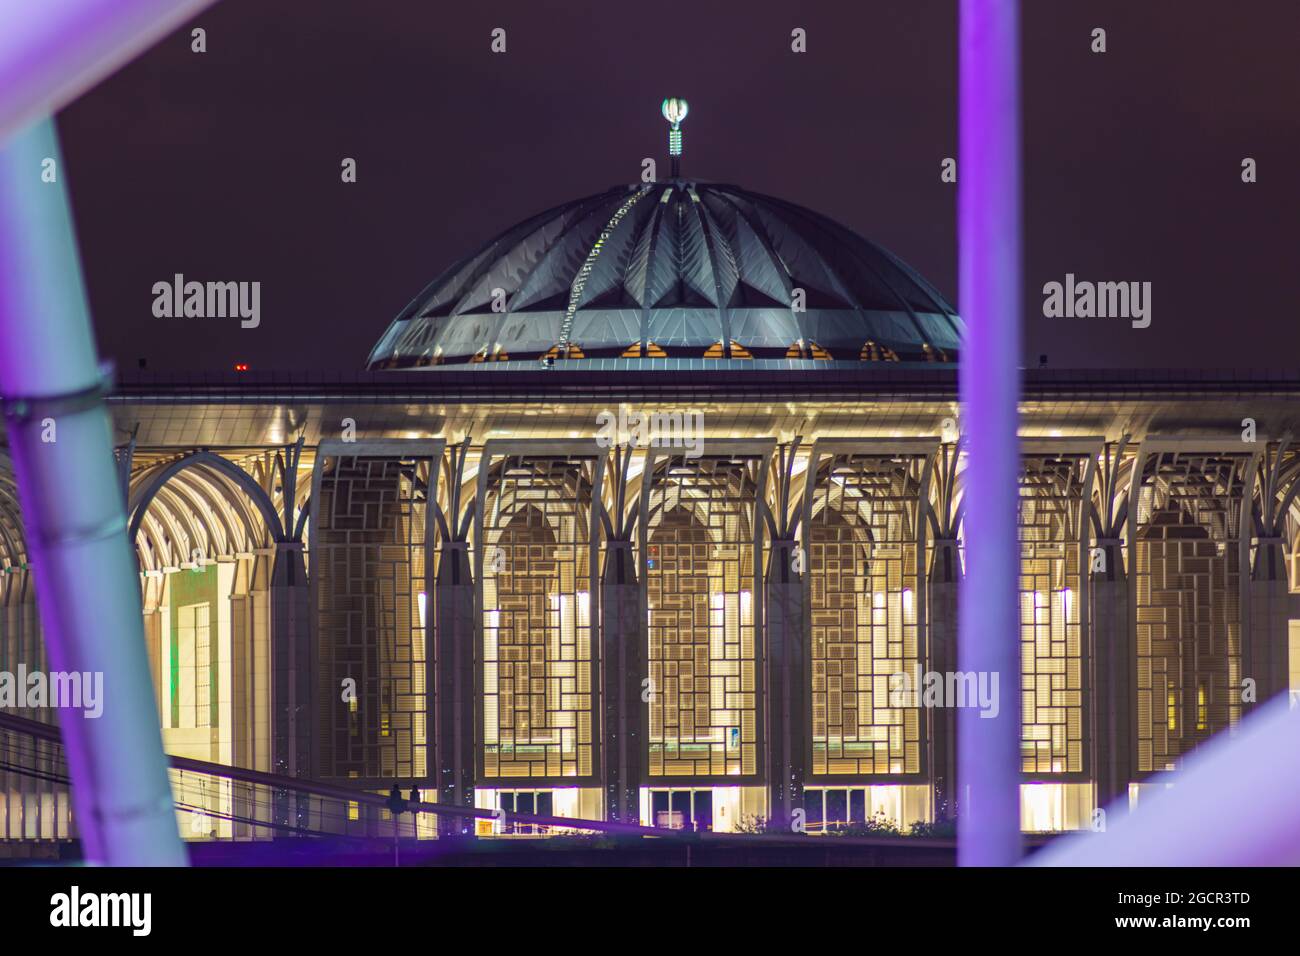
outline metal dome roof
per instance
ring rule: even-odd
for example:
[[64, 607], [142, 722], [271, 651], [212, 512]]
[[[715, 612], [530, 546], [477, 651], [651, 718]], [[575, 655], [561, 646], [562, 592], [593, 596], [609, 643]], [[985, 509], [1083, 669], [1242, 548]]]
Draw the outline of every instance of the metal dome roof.
[[789, 359], [803, 361], [955, 361], [963, 323], [936, 289], [892, 254], [824, 216], [794, 204], [729, 185], [675, 179], [668, 182], [619, 187], [548, 210], [514, 226], [441, 274], [396, 317], [369, 356], [370, 369], [431, 367], [483, 363], [583, 362], [595, 359]]

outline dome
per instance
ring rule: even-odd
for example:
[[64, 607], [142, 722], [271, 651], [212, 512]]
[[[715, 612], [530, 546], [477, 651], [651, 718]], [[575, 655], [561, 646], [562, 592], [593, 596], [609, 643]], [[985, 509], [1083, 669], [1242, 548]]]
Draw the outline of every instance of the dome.
[[892, 254], [825, 216], [785, 201], [730, 185], [675, 179], [665, 182], [619, 187], [550, 209], [511, 228], [441, 274], [395, 318], [369, 356], [370, 369], [553, 363], [568, 366], [604, 359], [639, 361], [681, 359], [832, 361], [955, 361], [963, 326], [955, 311], [929, 283]]

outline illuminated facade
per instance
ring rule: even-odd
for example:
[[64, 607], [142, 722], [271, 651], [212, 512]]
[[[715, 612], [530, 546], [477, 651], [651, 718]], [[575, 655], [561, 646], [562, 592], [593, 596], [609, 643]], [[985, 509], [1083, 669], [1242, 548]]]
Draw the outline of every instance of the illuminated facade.
[[[370, 791], [415, 788], [445, 804], [735, 831], [759, 818], [817, 828], [882, 816], [904, 827], [960, 808], [952, 697], [926, 698], [931, 676], [961, 692], [977, 687], [955, 676], [957, 589], [963, 562], [962, 460], [954, 365], [961, 320], [932, 287], [892, 256], [819, 215], [735, 188], [676, 181], [602, 193], [527, 220], [451, 268], [404, 310], [371, 354], [372, 371], [333, 381], [250, 373], [200, 379], [140, 377], [122, 382], [111, 399], [164, 743], [177, 756]], [[1020, 633], [1021, 673], [1000, 676], [995, 703], [1021, 713], [1024, 828], [1031, 831], [1086, 826], [1095, 807], [1164, 779], [1186, 753], [1291, 683], [1300, 456], [1288, 440], [1300, 380], [1027, 371], [1022, 412]], [[24, 762], [20, 736], [0, 729], [0, 840], [13, 845], [68, 837], [68, 795], [48, 752]], [[191, 839], [257, 837], [260, 825], [310, 828], [319, 812], [285, 791], [258, 802], [237, 785], [178, 781]], [[11, 469], [0, 474], [3, 622], [0, 671], [45, 666]], [[656, 426], [610, 436], [608, 421], [637, 424]], [[1258, 420], [1257, 441], [1236, 423]]]

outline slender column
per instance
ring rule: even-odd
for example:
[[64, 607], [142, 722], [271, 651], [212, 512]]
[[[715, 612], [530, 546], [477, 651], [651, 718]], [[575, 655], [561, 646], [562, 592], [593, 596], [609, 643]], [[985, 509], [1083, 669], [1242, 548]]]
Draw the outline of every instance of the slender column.
[[249, 559], [237, 558], [234, 567], [235, 573], [229, 598], [230, 654], [230, 706], [233, 720], [229, 729], [233, 755], [232, 764], [251, 768], [255, 748], [252, 718], [251, 670], [255, 667], [251, 647], [251, 605]]
[[[114, 457], [112, 437], [81, 279], [60, 153], [52, 121], [46, 120], [12, 139], [0, 153], [0, 392], [4, 393], [8, 432], [49, 658], [56, 671], [103, 674], [104, 712], [94, 720], [75, 707], [60, 711], [60, 725], [72, 779], [77, 821], [87, 861], [112, 865], [185, 865], [186, 853], [179, 839], [144, 640], [140, 588]], [[58, 182], [42, 182], [40, 172], [45, 158], [55, 159]], [[0, 48], [12, 17], [0, 16]]]
[[[255, 660], [252, 649], [252, 626], [251, 565], [254, 559], [237, 558], [234, 566], [235, 572], [229, 599], [230, 649], [230, 706], [231, 722], [226, 732], [231, 737], [232, 765], [255, 769], [256, 742], [251, 685]], [[243, 820], [255, 819], [257, 802], [246, 788], [231, 786], [232, 813], [236, 820], [231, 823], [237, 839], [259, 835]]]
[[808, 728], [807, 620], [803, 578], [793, 567], [798, 541], [777, 539], [771, 543], [770, 563], [766, 577], [766, 694], [768, 757], [767, 767], [769, 821], [787, 830], [803, 807], [807, 769], [806, 741], [810, 739]]
[[973, 707], [962, 708], [959, 717], [958, 759], [965, 803], [959, 814], [959, 864], [964, 865], [1010, 865], [1020, 854], [1019, 805], [1019, 648], [1017, 618], [1018, 548], [1016, 529], [1019, 462], [1017, 408], [1020, 387], [1022, 279], [1019, 138], [1019, 3], [1015, 0], [962, 0], [960, 7], [959, 197], [959, 301], [968, 331], [961, 354], [960, 395], [969, 456], [965, 477], [967, 571], [960, 594], [959, 670], [998, 676], [1001, 702], [995, 718]]
[[[928, 619], [929, 653], [928, 670], [943, 674], [957, 671], [958, 596], [961, 574], [957, 542], [951, 538], [933, 541], [934, 556], [928, 584]], [[959, 811], [963, 801], [959, 792], [957, 758], [957, 713], [955, 707], [930, 707], [925, 711], [931, 727], [930, 766], [929, 770], [932, 787], [933, 816], [935, 820], [952, 818]]]
[[158, 703], [161, 714], [162, 684], [161, 676], [162, 644], [162, 616], [160, 607], [164, 591], [164, 584], [161, 573], [154, 577], [146, 577], [143, 582], [142, 594], [143, 598], [143, 622], [149, 671], [151, 675], [156, 675], [154, 686], [154, 698]]
[[1283, 540], [1280, 536], [1256, 538], [1255, 562], [1250, 579], [1251, 632], [1250, 659], [1243, 661], [1242, 676], [1255, 680], [1256, 702], [1262, 703], [1276, 695], [1286, 692], [1289, 686], [1289, 635], [1290, 601]]
[[1128, 787], [1133, 778], [1133, 744], [1135, 733], [1133, 718], [1137, 704], [1133, 678], [1136, 658], [1131, 635], [1129, 587], [1123, 561], [1124, 542], [1116, 539], [1098, 539], [1095, 544], [1103, 564], [1092, 562], [1091, 579], [1092, 605], [1091, 611], [1094, 690], [1092, 697], [1093, 721], [1093, 765], [1097, 791], [1097, 804], [1111, 814], [1126, 812]]
[[[438, 796], [439, 803], [470, 808], [474, 805], [475, 769], [474, 697], [475, 693], [474, 667], [475, 611], [474, 590], [467, 547], [464, 541], [444, 542], [435, 585], [436, 678], [434, 683], [436, 715], [435, 723]], [[470, 832], [473, 818], [440, 815], [438, 819], [439, 835], [455, 836]]]
[[[277, 542], [270, 586], [270, 632], [273, 681], [271, 691], [271, 756], [273, 773], [296, 777], [312, 777], [312, 735], [316, 717], [311, 645], [311, 601], [301, 543]], [[308, 808], [304, 794], [294, 802], [287, 791], [277, 791], [275, 798], [275, 819], [280, 825], [308, 826]]]
[[602, 717], [605, 818], [614, 822], [639, 823], [639, 791], [644, 773], [643, 691], [642, 682], [647, 674], [645, 636], [640, 610], [639, 590], [630, 541], [607, 541], [601, 588], [601, 617]]

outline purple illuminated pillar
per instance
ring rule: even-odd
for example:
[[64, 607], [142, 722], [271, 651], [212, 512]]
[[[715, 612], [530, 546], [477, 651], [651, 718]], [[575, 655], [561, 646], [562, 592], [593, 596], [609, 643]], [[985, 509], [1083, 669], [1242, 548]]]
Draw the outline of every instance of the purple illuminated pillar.
[[114, 865], [182, 865], [187, 861], [178, 833], [144, 641], [139, 579], [127, 533], [124, 504], [113, 455], [113, 435], [105, 407], [64, 182], [65, 174], [52, 121], [45, 119], [0, 147], [0, 391], [5, 397], [6, 424], [48, 658], [54, 671], [103, 676], [97, 717], [78, 707], [60, 709], [59, 719], [71, 777], [76, 820], [87, 862]]
[[958, 860], [966, 866], [999, 866], [1015, 864], [1020, 854], [1019, 801], [1019, 685], [1017, 495], [1018, 468], [1017, 407], [1020, 386], [1021, 232], [1020, 214], [1018, 0], [962, 0], [960, 8], [959, 199], [959, 300], [967, 331], [961, 356], [960, 394], [968, 460], [964, 474], [966, 573], [960, 584], [958, 670], [998, 681], [997, 709], [963, 706], [958, 716]]
[[1101, 832], [1084, 831], [1063, 837], [1029, 858], [1032, 866], [1188, 867], [1300, 866], [1300, 816], [1295, 795], [1300, 791], [1300, 710], [1293, 710], [1286, 694], [1261, 704], [1230, 733], [1221, 732], [1186, 758], [1173, 787], [1144, 787], [1135, 812], [1127, 812], [1128, 794], [1121, 795], [1122, 812], [1111, 812], [1107, 828]]
[[49, 116], [214, 1], [208, 0], [14, 0], [0, 3], [0, 140], [41, 118]]

